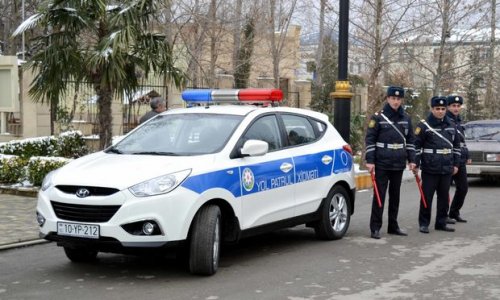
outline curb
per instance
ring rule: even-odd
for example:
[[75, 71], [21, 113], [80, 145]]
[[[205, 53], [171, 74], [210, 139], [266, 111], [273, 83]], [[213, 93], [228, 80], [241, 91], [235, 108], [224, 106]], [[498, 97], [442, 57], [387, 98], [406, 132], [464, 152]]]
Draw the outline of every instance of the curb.
[[0, 184], [0, 194], [6, 194], [22, 196], [33, 197], [37, 197], [38, 193], [38, 188], [15, 187], [7, 186], [1, 186]]
[[362, 172], [361, 172], [355, 175], [356, 185], [356, 189], [359, 190], [369, 189], [373, 187], [372, 186], [371, 175], [366, 171]]
[[0, 245], [0, 251], [5, 250], [11, 249], [24, 247], [41, 244], [48, 243], [50, 243], [50, 241], [42, 239], [37, 239], [35, 240], [25, 241], [8, 244]]

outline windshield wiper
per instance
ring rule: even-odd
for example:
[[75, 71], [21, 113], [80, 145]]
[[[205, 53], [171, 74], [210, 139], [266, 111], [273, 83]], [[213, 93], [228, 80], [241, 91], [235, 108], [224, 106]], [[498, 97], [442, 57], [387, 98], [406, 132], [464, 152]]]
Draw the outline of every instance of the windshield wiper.
[[112, 147], [110, 148], [105, 151], [106, 153], [110, 153], [123, 154], [123, 152], [114, 147]]
[[491, 133], [479, 136], [478, 139], [484, 138], [486, 137], [490, 137], [490, 138], [494, 136], [495, 135], [500, 133], [500, 131], [496, 131], [496, 132]]
[[130, 154], [137, 155], [154, 155], [171, 156], [178, 156], [179, 154], [173, 152], [169, 152], [151, 151], [146, 151], [142, 152], [134, 152]]

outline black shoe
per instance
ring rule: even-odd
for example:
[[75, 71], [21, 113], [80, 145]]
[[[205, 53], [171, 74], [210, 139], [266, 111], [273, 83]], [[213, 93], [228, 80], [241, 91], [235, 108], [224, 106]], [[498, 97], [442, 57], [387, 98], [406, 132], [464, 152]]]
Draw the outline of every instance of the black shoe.
[[420, 226], [419, 230], [421, 233], [425, 233], [428, 234], [429, 232], [428, 226]]
[[452, 219], [454, 219], [458, 222], [463, 223], [467, 223], [467, 220], [464, 219], [459, 216], [455, 216], [457, 217], [452, 217]]
[[435, 227], [435, 230], [450, 232], [454, 232], [456, 230], [453, 228], [449, 227], [445, 225], [446, 226], [443, 226]]
[[455, 224], [456, 223], [454, 219], [455, 218], [447, 217], [446, 222], [446, 224]]
[[374, 230], [376, 231], [372, 231], [371, 234], [371, 238], [378, 239], [382, 238], [381, 237], [379, 230]]
[[399, 228], [395, 229], [397, 230], [388, 230], [388, 234], [403, 236], [407, 236], [408, 234], [406, 232]]

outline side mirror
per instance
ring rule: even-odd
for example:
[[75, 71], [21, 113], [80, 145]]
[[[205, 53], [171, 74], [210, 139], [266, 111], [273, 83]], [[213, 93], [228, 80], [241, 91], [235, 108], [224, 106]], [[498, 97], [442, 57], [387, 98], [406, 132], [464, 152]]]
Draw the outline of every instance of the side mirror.
[[242, 148], [240, 149], [240, 153], [244, 156], [261, 156], [267, 153], [269, 147], [268, 143], [260, 140], [247, 140], [244, 144]]

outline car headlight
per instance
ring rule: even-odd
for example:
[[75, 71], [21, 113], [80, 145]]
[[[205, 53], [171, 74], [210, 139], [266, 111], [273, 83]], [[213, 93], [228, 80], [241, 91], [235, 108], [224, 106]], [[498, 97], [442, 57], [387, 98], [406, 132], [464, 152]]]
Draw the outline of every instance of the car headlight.
[[134, 196], [139, 197], [144, 197], [157, 195], [167, 193], [174, 189], [187, 178], [191, 172], [191, 168], [187, 170], [185, 170], [165, 175], [151, 179], [135, 185], [129, 188], [129, 190]]
[[487, 154], [486, 157], [486, 161], [500, 161], [500, 154], [496, 154], [492, 153], [494, 154]]
[[55, 173], [55, 171], [51, 171], [45, 176], [42, 182], [41, 189], [43, 191], [47, 190], [51, 185], [52, 187], [52, 180]]

